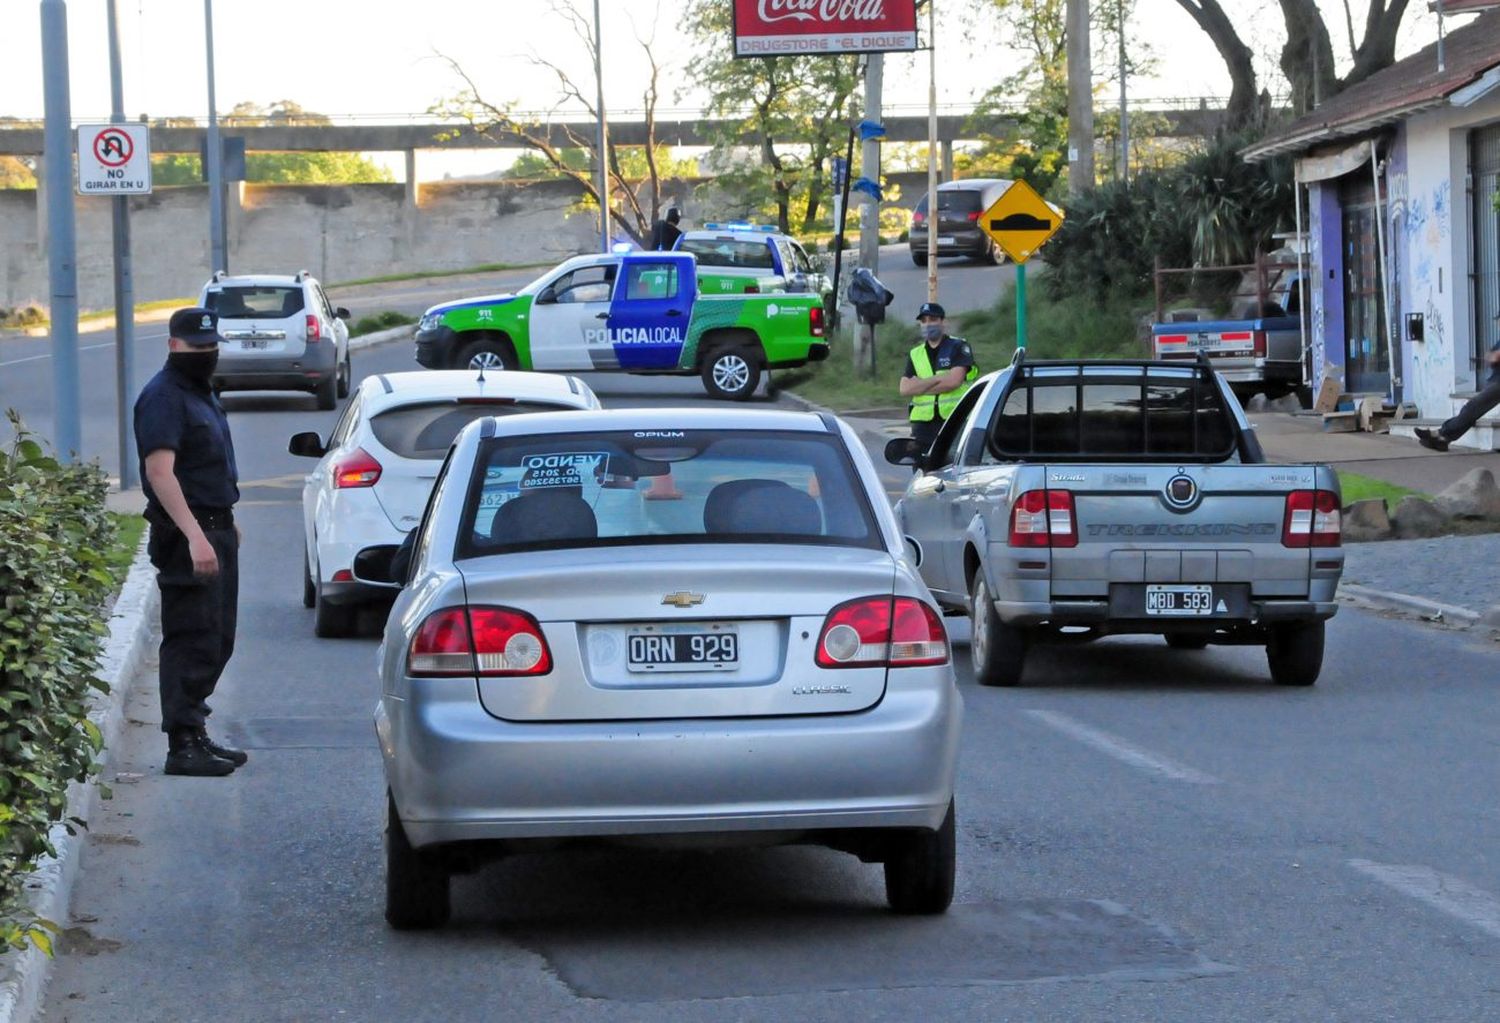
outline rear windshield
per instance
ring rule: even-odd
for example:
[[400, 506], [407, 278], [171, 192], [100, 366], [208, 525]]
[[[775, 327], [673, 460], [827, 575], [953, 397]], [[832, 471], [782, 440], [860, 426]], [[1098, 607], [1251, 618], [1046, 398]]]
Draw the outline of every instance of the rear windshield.
[[879, 549], [883, 544], [872, 510], [841, 440], [832, 435], [771, 431], [688, 431], [592, 433], [497, 438], [483, 443], [468, 495], [456, 557], [461, 559], [519, 550], [694, 543], [815, 544]]
[[774, 264], [770, 246], [764, 241], [743, 241], [728, 237], [718, 238], [683, 238], [678, 246], [678, 250], [694, 254], [700, 266], [737, 267], [774, 271]]
[[1125, 460], [1169, 456], [1206, 460], [1226, 460], [1236, 449], [1237, 436], [1231, 412], [1225, 408], [1213, 383], [1191, 370], [1174, 371], [1123, 367], [1027, 367], [1005, 399], [992, 424], [990, 439], [994, 454], [1004, 458]]
[[982, 192], [977, 189], [957, 189], [937, 192], [939, 210], [965, 213], [982, 210]]
[[209, 288], [205, 306], [222, 318], [277, 318], [294, 316], [304, 310], [303, 290], [300, 285], [289, 286], [269, 285], [243, 286], [231, 285], [218, 288]]
[[371, 418], [369, 424], [378, 442], [390, 452], [404, 458], [424, 460], [441, 460], [456, 436], [471, 421], [488, 416], [500, 416], [557, 410], [559, 406], [542, 403], [491, 400], [458, 402], [446, 401], [406, 405], [381, 412]]

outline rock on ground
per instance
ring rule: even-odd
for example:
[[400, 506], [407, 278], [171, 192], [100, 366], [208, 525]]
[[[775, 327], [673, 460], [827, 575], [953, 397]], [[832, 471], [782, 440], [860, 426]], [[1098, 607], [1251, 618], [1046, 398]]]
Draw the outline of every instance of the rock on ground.
[[1450, 527], [1449, 517], [1432, 502], [1416, 496], [1406, 496], [1401, 499], [1395, 511], [1394, 518], [1398, 535], [1403, 538], [1418, 538], [1435, 536], [1447, 531]]
[[1354, 502], [1344, 509], [1342, 515], [1342, 537], [1349, 542], [1361, 542], [1387, 539], [1392, 533], [1392, 525], [1385, 500], [1381, 498], [1372, 498]]
[[1437, 507], [1450, 516], [1462, 518], [1500, 518], [1500, 489], [1491, 470], [1484, 468], [1475, 468], [1436, 496], [1435, 501]]

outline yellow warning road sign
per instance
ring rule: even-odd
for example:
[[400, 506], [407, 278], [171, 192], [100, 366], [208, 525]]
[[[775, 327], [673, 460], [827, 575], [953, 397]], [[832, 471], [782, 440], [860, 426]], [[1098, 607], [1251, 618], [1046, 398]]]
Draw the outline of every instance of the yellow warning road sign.
[[1058, 230], [1063, 219], [1062, 212], [1047, 202], [1025, 181], [1017, 180], [980, 216], [980, 227], [1017, 263], [1024, 263]]

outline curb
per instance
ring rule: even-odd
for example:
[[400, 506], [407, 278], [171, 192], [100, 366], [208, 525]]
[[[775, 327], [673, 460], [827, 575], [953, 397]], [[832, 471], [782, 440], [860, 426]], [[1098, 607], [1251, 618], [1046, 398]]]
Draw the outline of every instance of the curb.
[[[97, 676], [108, 685], [108, 691], [92, 693], [88, 717], [101, 731], [104, 741], [100, 774], [86, 782], [75, 782], [68, 788], [66, 816], [88, 819], [98, 796], [98, 783], [105, 775], [124, 722], [124, 707], [129, 685], [140, 668], [152, 635], [151, 624], [160, 599], [143, 538], [110, 616], [109, 633], [97, 664]], [[49, 833], [58, 856], [44, 860], [27, 881], [30, 906], [38, 915], [62, 925], [68, 920], [72, 885], [78, 874], [81, 849], [87, 833], [71, 834], [59, 823]], [[30, 1023], [39, 1012], [52, 960], [31, 945], [0, 962], [0, 1023]]]
[[1407, 594], [1383, 591], [1351, 583], [1341, 583], [1338, 592], [1340, 598], [1349, 597], [1360, 603], [1383, 609], [1417, 616], [1430, 622], [1449, 624], [1461, 628], [1469, 628], [1479, 623], [1483, 615], [1468, 609], [1438, 602]]
[[410, 339], [414, 336], [416, 328], [415, 324], [408, 324], [377, 331], [349, 339], [349, 350], [352, 352], [402, 339]]

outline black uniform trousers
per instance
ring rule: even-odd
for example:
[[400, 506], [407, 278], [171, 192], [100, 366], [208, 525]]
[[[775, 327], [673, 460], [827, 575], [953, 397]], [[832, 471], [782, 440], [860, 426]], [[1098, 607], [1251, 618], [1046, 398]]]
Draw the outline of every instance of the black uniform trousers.
[[1500, 375], [1496, 375], [1485, 388], [1464, 404], [1457, 415], [1443, 423], [1438, 432], [1444, 440], [1454, 441], [1474, 426], [1477, 421], [1490, 411], [1500, 405]]
[[169, 521], [164, 525], [151, 524], [147, 553], [158, 574], [157, 581], [161, 596], [162, 637], [159, 652], [159, 683], [163, 730], [169, 734], [180, 730], [204, 728], [209, 710], [206, 704], [232, 654], [237, 624], [238, 563], [238, 537], [233, 525], [212, 522], [203, 529], [218, 558], [219, 570], [214, 576], [195, 577], [187, 537]]
[[912, 438], [916, 441], [924, 452], [929, 448], [944, 424], [945, 420], [939, 417], [934, 417], [933, 419], [921, 421], [911, 421], [910, 425]]

